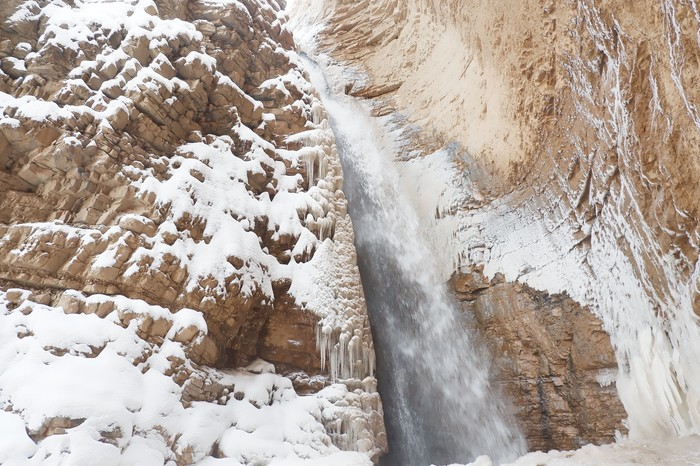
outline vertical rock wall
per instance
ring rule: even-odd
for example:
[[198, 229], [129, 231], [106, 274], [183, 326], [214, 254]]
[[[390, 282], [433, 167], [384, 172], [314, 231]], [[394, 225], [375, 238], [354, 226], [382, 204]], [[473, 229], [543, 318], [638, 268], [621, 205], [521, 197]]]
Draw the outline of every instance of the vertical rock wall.
[[[391, 126], [404, 128], [402, 160], [421, 199], [417, 204], [436, 233], [436, 244], [447, 245], [445, 272], [482, 270], [489, 280], [501, 273], [507, 283], [519, 282], [549, 293], [565, 293], [594, 314], [610, 337], [618, 368], [615, 375], [588, 396], [589, 400], [608, 392], [613, 378], [633, 437], [688, 435], [700, 430], [700, 394], [698, 388], [700, 334], [696, 318], [700, 313], [699, 144], [696, 91], [699, 18], [695, 2], [675, 1], [629, 3], [586, 0], [573, 2], [529, 1], [514, 3], [416, 0], [402, 3], [390, 0], [379, 2], [326, 2], [327, 27], [321, 43], [335, 56], [367, 71], [367, 79], [347, 91], [375, 100], [375, 112]], [[620, 420], [621, 410], [605, 408], [600, 413], [607, 416], [604, 438], [583, 434], [579, 441], [612, 440], [612, 429]], [[551, 327], [542, 345], [559, 342], [569, 330]], [[579, 419], [586, 409], [569, 404], [562, 412]], [[558, 397], [547, 398], [550, 409]], [[548, 305], [537, 311], [547, 315]], [[586, 338], [598, 339], [595, 331]]]

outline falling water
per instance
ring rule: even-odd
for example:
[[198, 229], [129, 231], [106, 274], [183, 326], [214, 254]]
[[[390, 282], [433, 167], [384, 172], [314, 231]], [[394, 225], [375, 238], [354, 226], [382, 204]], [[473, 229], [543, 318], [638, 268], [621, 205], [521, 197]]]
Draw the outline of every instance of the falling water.
[[467, 462], [487, 453], [496, 462], [515, 458], [525, 450], [525, 444], [512, 416], [490, 380], [488, 359], [468, 331], [456, 304], [451, 300], [444, 282], [440, 283], [438, 269], [411, 204], [402, 191], [399, 175], [393, 163], [391, 145], [383, 142], [387, 137], [362, 105], [342, 92], [342, 80], [328, 77], [334, 71], [303, 56], [313, 83], [320, 92], [335, 136], [344, 171], [344, 190], [348, 198], [355, 232], [359, 264], [367, 301], [377, 356], [379, 387], [383, 402], [390, 452], [386, 464], [405, 466]]

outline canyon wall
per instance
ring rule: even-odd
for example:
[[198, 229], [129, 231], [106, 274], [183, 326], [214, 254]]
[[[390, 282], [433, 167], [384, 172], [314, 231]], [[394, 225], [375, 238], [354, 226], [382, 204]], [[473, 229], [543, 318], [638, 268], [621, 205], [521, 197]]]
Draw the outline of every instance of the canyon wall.
[[466, 307], [504, 355], [502, 377], [516, 400], [532, 448], [567, 448], [580, 443], [612, 441], [618, 431], [637, 438], [688, 435], [700, 431], [700, 334], [696, 320], [700, 314], [699, 216], [700, 180], [698, 97], [694, 84], [697, 78], [700, 17], [695, 1], [632, 2], [527, 0], [523, 2], [366, 0], [317, 3], [317, 13], [326, 23], [318, 46], [358, 70], [358, 79], [346, 92], [366, 99], [388, 129], [399, 131], [397, 155], [416, 202], [435, 238], [436, 254], [443, 259], [446, 280], [452, 274]]
[[47, 1], [5, 2], [0, 12], [0, 325], [0, 423], [21, 448], [0, 451], [0, 462], [30, 457], [35, 461], [61, 456], [65, 462], [91, 456], [96, 464], [118, 464], [120, 457], [189, 464], [208, 458], [232, 458], [245, 464], [326, 457], [335, 464], [369, 464], [385, 450], [381, 406], [373, 376], [374, 354], [342, 185], [341, 169], [323, 108], [302, 67], [280, 6], [275, 1]]

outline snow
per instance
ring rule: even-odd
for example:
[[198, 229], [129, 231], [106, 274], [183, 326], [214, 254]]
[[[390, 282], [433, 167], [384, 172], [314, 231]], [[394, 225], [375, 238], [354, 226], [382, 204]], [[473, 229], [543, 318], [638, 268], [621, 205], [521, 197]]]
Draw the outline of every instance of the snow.
[[[62, 308], [38, 304], [25, 300], [31, 295], [24, 291], [17, 305], [7, 302], [5, 292], [0, 292], [0, 408], [0, 461], [4, 464], [97, 464], [106, 465], [163, 463], [191, 453], [193, 462], [207, 460], [202, 464], [227, 464], [207, 456], [216, 442], [223, 454], [242, 464], [252, 464], [259, 460], [287, 460], [295, 464], [318, 464], [319, 458], [330, 457], [340, 465], [371, 465], [366, 455], [355, 453], [338, 454], [321, 423], [321, 411], [332, 406], [323, 396], [297, 397], [290, 380], [275, 374], [273, 366], [260, 360], [245, 370], [221, 372], [185, 364], [198, 377], [228, 388], [221, 400], [196, 401], [186, 408], [181, 402], [183, 388], [164, 373], [170, 365], [160, 362], [171, 355], [184, 358], [185, 346], [172, 340], [172, 330], [160, 344], [137, 335], [138, 323], [146, 317], [169, 319], [181, 326], [196, 325], [206, 332], [201, 313], [185, 309], [172, 314], [166, 309], [123, 297], [70, 295], [87, 303], [114, 302], [115, 310], [104, 319], [92, 314], [66, 314]], [[51, 419], [73, 420], [70, 426], [34, 443], [26, 433], [39, 432]], [[99, 432], [115, 432], [114, 444], [99, 441]], [[125, 326], [118, 317], [126, 311], [138, 314]]]
[[16, 413], [4, 411], [0, 411], [0, 463], [4, 464], [8, 464], [13, 461], [32, 456], [38, 447], [29, 437], [26, 432], [23, 419]]
[[[576, 451], [563, 451], [535, 452], [526, 454], [515, 461], [501, 466], [517, 466], [522, 465], [555, 466], [605, 465], [616, 466], [645, 464], [643, 465], [662, 464], [672, 466], [700, 464], [700, 437], [696, 436], [664, 440], [652, 439], [644, 441], [625, 441], [605, 446], [586, 445]], [[466, 466], [493, 466], [492, 462], [488, 456], [482, 456]]]
[[324, 458], [303, 461], [297, 460], [286, 460], [274, 459], [270, 464], [270, 466], [322, 466], [346, 464], [349, 466], [368, 466], [374, 464], [365, 457], [346, 452], [339, 452]]
[[[266, 173], [262, 165], [275, 167], [276, 172], [284, 173], [283, 163], [271, 160], [257, 143], [259, 139], [256, 135], [246, 161], [231, 153], [233, 142], [229, 137], [219, 137], [212, 144], [193, 143], [178, 148], [178, 154], [169, 160], [171, 177], [162, 181], [145, 173], [145, 178], [135, 184], [141, 191], [155, 193], [157, 204], [170, 206], [169, 220], [159, 227], [164, 232], [172, 229], [173, 222], [185, 216], [205, 222], [204, 234], [205, 242], [183, 237], [170, 246], [157, 238], [151, 249], [141, 249], [132, 256], [131, 261], [135, 265], [145, 257], [152, 257], [156, 267], [165, 253], [173, 254], [189, 272], [188, 290], [197, 287], [201, 278], [212, 277], [219, 283], [218, 291], [223, 294], [225, 278], [235, 272], [244, 273], [244, 293], [251, 294], [257, 285], [272, 299], [271, 278], [289, 275], [275, 258], [265, 253], [252, 227], [260, 219], [266, 216], [269, 228], [299, 239], [298, 246], [305, 248], [304, 240], [313, 242], [317, 241], [313, 235], [301, 236], [306, 229], [298, 215], [293, 215], [299, 210], [312, 210], [316, 201], [305, 192], [295, 192], [296, 185], [287, 187], [290, 191], [282, 191], [271, 200], [266, 194], [257, 196], [249, 191], [246, 184], [249, 174]], [[242, 259], [246, 264], [242, 270], [237, 271], [226, 259], [232, 256]], [[193, 171], [200, 174], [206, 182], [201, 182], [192, 175]]]
[[62, 2], [51, 3], [42, 9], [41, 16], [47, 19], [45, 31], [39, 42], [47, 46], [56, 46], [64, 48], [77, 48], [80, 42], [93, 42], [94, 27], [98, 25], [103, 30], [128, 31], [124, 41], [131, 41], [138, 37], [145, 37], [151, 40], [161, 38], [172, 39], [184, 34], [191, 40], [201, 40], [201, 35], [192, 24], [178, 19], [161, 20], [157, 15], [157, 8], [154, 2], [150, 0], [141, 0], [137, 2], [121, 1], [109, 1], [109, 10], [105, 10], [104, 2], [100, 0], [86, 0], [77, 3], [76, 8], [72, 8]]

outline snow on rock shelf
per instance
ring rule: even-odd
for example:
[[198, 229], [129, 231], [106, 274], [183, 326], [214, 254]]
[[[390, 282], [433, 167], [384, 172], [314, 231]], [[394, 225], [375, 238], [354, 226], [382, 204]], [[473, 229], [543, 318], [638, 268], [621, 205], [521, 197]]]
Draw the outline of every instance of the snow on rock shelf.
[[[366, 464], [385, 449], [380, 400], [375, 390], [373, 349], [342, 186], [342, 174], [325, 113], [305, 75], [279, 5], [273, 1], [105, 1], [11, 1], [0, 13], [0, 306], [4, 336], [0, 339], [1, 462], [45, 461], [53, 464], [118, 463], [208, 463], [257, 464], [279, 459], [304, 461], [331, 455], [333, 464]], [[338, 448], [363, 452], [340, 454]]]
[[[86, 297], [76, 292], [65, 292], [54, 305], [38, 303], [49, 299], [17, 288], [0, 293], [0, 425], [3, 435], [0, 444], [0, 462], [5, 465], [30, 463], [51, 464], [220, 464], [215, 458], [230, 458], [226, 464], [266, 464], [272, 460], [295, 460], [337, 456], [341, 464], [372, 464], [366, 454], [341, 454], [333, 442], [346, 445], [357, 441], [363, 452], [371, 452], [374, 443], [356, 432], [340, 433], [335, 429], [345, 416], [360, 420], [369, 417], [362, 409], [361, 399], [379, 396], [359, 390], [350, 392], [345, 384], [330, 385], [313, 396], [298, 397], [289, 378], [274, 374], [274, 366], [259, 360], [241, 370], [219, 370], [196, 364], [192, 355], [206, 350], [210, 343], [203, 314], [190, 309], [170, 310], [121, 296], [94, 295]], [[333, 439], [334, 435], [354, 438]]]

